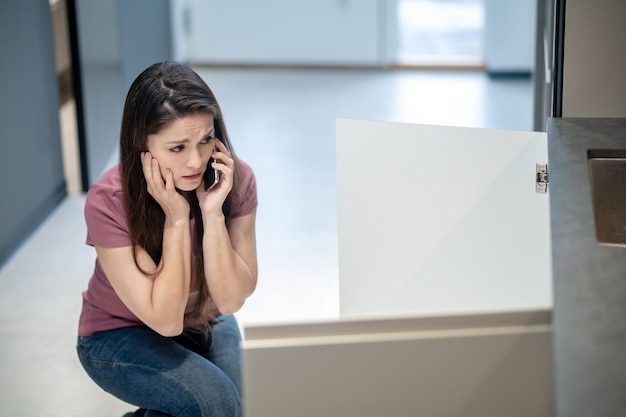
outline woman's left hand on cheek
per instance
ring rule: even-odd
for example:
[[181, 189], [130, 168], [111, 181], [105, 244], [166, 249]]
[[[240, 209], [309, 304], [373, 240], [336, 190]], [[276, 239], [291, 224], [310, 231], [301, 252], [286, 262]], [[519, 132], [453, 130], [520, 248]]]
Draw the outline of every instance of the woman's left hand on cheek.
[[233, 175], [235, 164], [231, 153], [219, 139], [215, 140], [215, 149], [211, 156], [214, 161], [206, 168], [218, 170], [219, 180], [214, 186], [205, 191], [205, 183], [196, 189], [196, 193], [198, 198], [201, 209], [205, 213], [215, 212], [221, 214], [222, 212], [222, 206], [228, 194], [231, 190], [233, 186]]

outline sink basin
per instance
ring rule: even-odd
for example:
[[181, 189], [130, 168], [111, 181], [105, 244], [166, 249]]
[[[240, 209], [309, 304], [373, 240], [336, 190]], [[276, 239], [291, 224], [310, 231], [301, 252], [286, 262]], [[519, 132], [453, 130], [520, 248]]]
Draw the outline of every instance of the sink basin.
[[596, 233], [596, 237], [599, 243], [614, 246], [626, 246], [626, 150], [588, 150], [588, 160]]

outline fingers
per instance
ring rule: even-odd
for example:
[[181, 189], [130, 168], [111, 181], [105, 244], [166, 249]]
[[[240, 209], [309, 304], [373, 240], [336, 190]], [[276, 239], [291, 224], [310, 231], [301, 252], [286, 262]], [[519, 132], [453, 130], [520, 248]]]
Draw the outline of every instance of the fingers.
[[150, 153], [146, 152], [141, 152], [141, 159], [143, 172], [147, 185], [148, 191], [152, 196], [153, 192], [153, 182], [152, 180], [153, 176], [152, 157]]
[[175, 187], [173, 173], [168, 167], [165, 172], [165, 178], [162, 176], [158, 161], [148, 152], [146, 152], [141, 154], [143, 172], [145, 177], [149, 194], [158, 200], [166, 192], [175, 191]]
[[216, 138], [215, 139], [215, 149], [216, 147], [218, 151], [229, 154], [230, 156], [230, 153], [228, 149], [225, 145], [220, 139]]
[[151, 156], [150, 154], [146, 152], [142, 152], [141, 155], [141, 160], [144, 177], [147, 179], [152, 177]]
[[222, 213], [222, 206], [225, 199], [233, 186], [233, 174], [235, 166], [235, 162], [232, 154], [220, 139], [215, 139], [214, 145], [214, 149], [211, 155], [212, 160], [207, 169], [214, 169], [218, 172], [219, 180], [214, 186], [206, 190], [202, 187], [196, 188], [196, 193], [203, 213]]
[[156, 186], [160, 189], [163, 184], [163, 180], [160, 171], [159, 167], [158, 162], [156, 159], [152, 158], [151, 161], [151, 173], [152, 175], [151, 180], [154, 186]]
[[224, 143], [217, 139], [215, 141], [215, 149], [212, 154], [212, 158], [216, 161], [212, 164], [215, 169], [225, 174], [231, 174], [234, 169], [234, 160], [232, 154], [224, 144]]
[[148, 192], [157, 202], [161, 207], [168, 218], [188, 218], [189, 206], [185, 198], [176, 190], [173, 171], [167, 167], [162, 175], [158, 161], [148, 152], [141, 154], [142, 167], [146, 182]]
[[142, 165], [144, 176], [146, 180], [148, 188], [148, 192], [152, 195], [157, 191], [164, 187], [163, 181], [157, 160], [153, 158], [149, 151], [141, 154]]

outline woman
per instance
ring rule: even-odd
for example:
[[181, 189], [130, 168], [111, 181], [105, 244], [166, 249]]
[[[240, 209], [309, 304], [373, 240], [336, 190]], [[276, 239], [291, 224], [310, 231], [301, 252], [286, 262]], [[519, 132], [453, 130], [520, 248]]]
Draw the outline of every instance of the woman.
[[241, 388], [238, 326], [233, 315], [255, 289], [257, 277], [255, 222], [257, 200], [255, 179], [252, 170], [233, 153], [219, 105], [206, 83], [189, 67], [173, 62], [153, 64], [139, 75], [131, 86], [126, 100], [121, 124], [119, 165], [106, 172], [89, 190], [86, 201], [87, 244], [94, 246], [97, 254], [95, 270], [84, 293], [77, 348], [80, 361], [91, 378], [108, 393], [139, 407], [133, 416], [241, 416]]

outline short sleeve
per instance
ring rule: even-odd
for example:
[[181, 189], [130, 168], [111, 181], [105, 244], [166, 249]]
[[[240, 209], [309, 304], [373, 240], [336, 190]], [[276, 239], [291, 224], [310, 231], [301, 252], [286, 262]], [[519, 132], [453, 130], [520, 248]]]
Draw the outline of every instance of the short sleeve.
[[242, 168], [236, 189], [233, 190], [234, 193], [231, 202], [231, 208], [230, 217], [232, 218], [244, 216], [251, 213], [256, 209], [258, 204], [256, 179], [253, 171], [250, 166], [243, 161], [239, 160]]
[[131, 240], [128, 228], [127, 217], [124, 208], [123, 195], [119, 182], [119, 175], [116, 167], [103, 175], [88, 191], [86, 199], [84, 212], [87, 229], [87, 237], [86, 242], [88, 245], [104, 247], [118, 247], [131, 246]]

